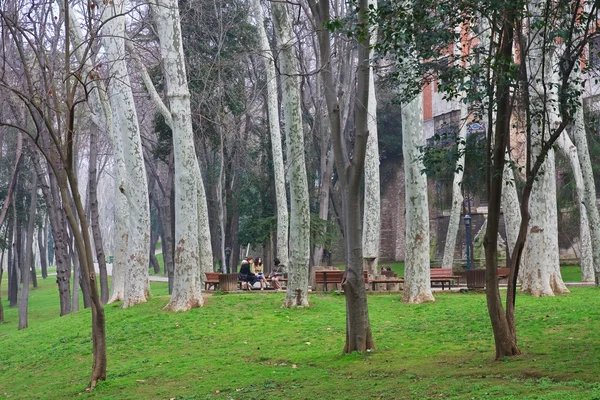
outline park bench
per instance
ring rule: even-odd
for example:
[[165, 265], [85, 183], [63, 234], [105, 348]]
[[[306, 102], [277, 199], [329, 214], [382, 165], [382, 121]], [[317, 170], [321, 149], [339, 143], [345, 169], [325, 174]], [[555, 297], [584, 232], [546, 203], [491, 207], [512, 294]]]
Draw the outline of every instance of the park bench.
[[205, 275], [206, 275], [206, 279], [204, 282], [205, 286], [205, 290], [209, 290], [212, 286], [213, 290], [216, 290], [217, 286], [219, 283], [219, 275], [222, 273], [216, 272], [206, 272]]
[[368, 271], [365, 270], [364, 273], [365, 283], [372, 285], [372, 290], [375, 291], [376, 289], [376, 284], [380, 283], [389, 284], [400, 283], [404, 283], [404, 277], [399, 277], [392, 271], [383, 271], [380, 278], [369, 279], [368, 275]]
[[503, 278], [507, 278], [510, 272], [510, 268], [498, 268], [497, 270], [498, 278], [505, 279]]
[[324, 284], [324, 291], [327, 291], [328, 284], [342, 284], [344, 276], [344, 271], [338, 270], [323, 270], [319, 271], [315, 271], [315, 280], [317, 284]]
[[430, 280], [431, 284], [436, 283], [441, 283], [442, 287], [443, 291], [447, 283], [449, 288], [450, 290], [454, 281], [458, 285], [461, 276], [454, 275], [451, 268], [431, 268], [430, 271]]

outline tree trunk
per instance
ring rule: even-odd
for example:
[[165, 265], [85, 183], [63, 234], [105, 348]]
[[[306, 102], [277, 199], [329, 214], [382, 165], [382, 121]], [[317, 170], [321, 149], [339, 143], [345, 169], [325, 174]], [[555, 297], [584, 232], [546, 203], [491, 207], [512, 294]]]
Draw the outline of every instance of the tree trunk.
[[22, 285], [21, 296], [19, 306], [19, 316], [18, 329], [21, 330], [28, 327], [28, 305], [29, 287], [31, 271], [31, 267], [33, 262], [33, 241], [35, 225], [35, 221], [37, 206], [37, 174], [34, 173], [31, 185], [30, 198], [30, 205], [26, 235], [25, 259], [21, 264]]
[[75, 249], [73, 249], [71, 244], [71, 250], [69, 254], [69, 258], [73, 265], [72, 287], [71, 298], [71, 309], [74, 313], [79, 311], [79, 293], [81, 282], [81, 277], [79, 257], [78, 256]]
[[285, 177], [281, 135], [280, 131], [279, 108], [278, 98], [277, 81], [274, 58], [266, 33], [264, 25], [263, 11], [259, 0], [253, 0], [252, 4], [255, 17], [256, 18], [261, 50], [265, 53], [263, 59], [267, 77], [267, 102], [269, 129], [271, 138], [277, 211], [277, 255], [283, 267], [288, 267], [288, 214], [285, 181]]
[[[199, 206], [198, 202], [199, 186], [202, 182], [198, 161], [195, 154], [193, 138], [190, 103], [182, 44], [179, 12], [177, 0], [156, 0], [151, 3], [160, 44], [160, 48], [166, 84], [166, 94], [169, 101], [172, 122], [175, 177], [174, 181], [175, 195], [175, 246], [173, 291], [170, 302], [165, 308], [174, 311], [182, 311], [201, 306], [203, 302], [201, 290], [201, 266], [199, 266], [199, 229], [208, 230], [208, 215], [203, 215], [203, 220], [199, 221]], [[210, 250], [210, 239], [208, 245]]]
[[16, 223], [12, 212], [9, 218], [7, 228], [7, 234], [8, 238], [7, 243], [8, 248], [7, 255], [7, 263], [6, 267], [7, 273], [8, 299], [10, 308], [14, 307], [17, 301], [16, 292], [16, 287], [18, 284], [14, 277], [15, 275], [15, 268], [16, 264], [14, 258], [14, 249], [15, 230], [14, 225]]
[[34, 164], [44, 199], [46, 205], [53, 237], [54, 255], [56, 267], [56, 281], [58, 286], [60, 303], [60, 316], [71, 313], [70, 292], [70, 287], [71, 271], [68, 261], [68, 246], [66, 240], [66, 231], [62, 201], [57, 186], [57, 179], [49, 166], [47, 175], [42, 166], [43, 160], [39, 152], [35, 151], [36, 157]]
[[405, 172], [406, 233], [405, 277], [403, 301], [411, 303], [421, 303], [435, 300], [431, 292], [430, 275], [430, 261], [429, 242], [430, 244], [428, 201], [427, 192], [427, 176], [422, 172], [424, 168], [419, 149], [423, 144], [422, 126], [423, 104], [422, 96], [419, 95], [402, 107], [403, 143], [403, 149]]
[[[583, 108], [579, 107], [575, 115], [573, 130], [574, 143], [576, 148], [581, 169], [583, 184], [583, 191], [581, 201], [584, 203], [589, 220], [589, 224], [591, 236], [591, 244], [593, 259], [593, 265], [596, 285], [600, 285], [600, 218], [596, 201], [596, 191], [592, 166], [586, 134]], [[583, 99], [581, 95], [579, 104], [583, 104]]]
[[[505, 154], [510, 133], [511, 115], [510, 82], [504, 79], [497, 81], [497, 104], [493, 154], [494, 163], [487, 178], [489, 182], [488, 214], [487, 227], [484, 239], [484, 244], [486, 259], [486, 299], [494, 336], [497, 360], [501, 359], [506, 356], [512, 356], [520, 354], [516, 341], [516, 332], [511, 329], [501, 301], [497, 272], [497, 246], [502, 190], [504, 182], [503, 177]], [[496, 59], [497, 74], [504, 77], [508, 72], [512, 60], [512, 53], [514, 41], [513, 28], [514, 18], [514, 10], [508, 6], [503, 15], [503, 22], [501, 42]], [[509, 280], [513, 279], [515, 271], [511, 269]]]
[[284, 307], [308, 306], [308, 275], [310, 251], [310, 218], [308, 188], [305, 160], [304, 136], [302, 126], [300, 91], [299, 80], [297, 76], [299, 69], [293, 41], [293, 32], [286, 4], [272, 3], [272, 10], [274, 23], [278, 38], [278, 42], [281, 47], [280, 69], [282, 74], [282, 86], [288, 165], [289, 169], [290, 199], [290, 222], [288, 282]]
[[[503, 212], [508, 250], [509, 248], [511, 252], [515, 247], [519, 232], [521, 221], [520, 204], [516, 188], [516, 184], [513, 171], [509, 164], [510, 160], [509, 152], [505, 152], [505, 164], [503, 174], [503, 185], [501, 197], [501, 205]], [[507, 257], [511, 256], [509, 253]]]
[[[542, 148], [559, 122], [558, 110], [547, 104], [559, 104], [557, 89], [553, 84], [557, 83], [553, 74], [555, 51], [543, 53], [545, 44], [543, 34], [537, 34], [531, 39], [530, 48], [527, 53], [529, 71], [528, 80], [534, 82], [530, 104], [525, 105], [538, 113], [532, 113], [531, 136], [531, 157], [544, 160], [532, 187], [529, 208], [530, 221], [528, 221], [527, 236], [522, 258], [525, 262], [520, 269], [521, 291], [536, 296], [550, 296], [569, 292], [562, 280], [559, 262], [558, 229], [556, 194], [555, 161], [554, 150], [550, 148], [546, 155], [542, 155]], [[542, 10], [545, 6], [543, 1], [537, 0], [532, 5], [533, 9]], [[539, 20], [543, 17], [533, 17]]]
[[155, 274], [160, 274], [160, 265], [156, 257], [156, 246], [158, 242], [159, 236], [158, 221], [151, 228], [150, 250], [149, 253], [150, 266], [153, 270]]
[[119, 189], [127, 199], [128, 219], [127, 262], [125, 272], [123, 308], [146, 302], [150, 291], [148, 273], [150, 237], [150, 221], [148, 188], [140, 134], [136, 110], [125, 57], [125, 0], [110, 2], [105, 9], [105, 24], [103, 28], [103, 44], [107, 54], [111, 78], [109, 87], [111, 108], [113, 113], [113, 135], [115, 139], [114, 145], [122, 144], [122, 154], [126, 174], [119, 185]]
[[[321, 0], [317, 3], [309, 3], [318, 31], [319, 50], [321, 63], [320, 68], [327, 106], [335, 160], [342, 192], [344, 237], [346, 246], [346, 278], [343, 284], [346, 300], [346, 340], [343, 353], [362, 352], [375, 348], [370, 325], [363, 274], [362, 231], [360, 207], [361, 188], [368, 137], [367, 118], [369, 94], [369, 32], [359, 41], [359, 69], [355, 102], [356, 130], [353, 157], [351, 162], [342, 136], [340, 106], [332, 74], [330, 34], [324, 26], [330, 19], [329, 0]], [[361, 0], [359, 6], [359, 23], [365, 23], [368, 6], [367, 0]]]
[[97, 194], [97, 186], [98, 182], [97, 171], [97, 155], [98, 153], [97, 138], [98, 131], [93, 128], [90, 131], [89, 154], [90, 152], [89, 166], [88, 193], [90, 208], [92, 231], [100, 278], [101, 300], [103, 304], [107, 304], [109, 295], [106, 262], [102, 237], [99, 220], [99, 208]]
[[582, 282], [594, 282], [595, 275], [594, 274], [592, 245], [590, 232], [590, 228], [587, 210], [585, 204], [585, 190], [581, 168], [577, 149], [572, 142], [568, 134], [564, 132], [557, 141], [558, 147], [563, 154], [568, 158], [573, 172], [577, 195], [580, 217], [580, 263], [582, 278]]
[[47, 234], [46, 236], [47, 228], [47, 220], [45, 217], [42, 224], [38, 229], [38, 245], [40, 261], [42, 278], [46, 279], [48, 275], [47, 272], [48, 263], [47, 240]]
[[469, 114], [468, 105], [460, 101], [461, 125], [457, 139], [457, 150], [459, 157], [457, 160], [454, 174], [452, 190], [452, 206], [449, 219], [449, 223], [446, 237], [442, 264], [442, 268], [453, 268], [457, 234], [460, 226], [460, 218], [463, 202], [462, 187], [462, 183], [465, 165], [465, 152], [466, 142], [467, 120]]
[[[368, 120], [367, 124], [368, 134], [364, 173], [365, 177], [364, 184], [364, 213], [362, 238], [364, 267], [370, 274], [374, 275], [378, 274], [378, 259], [380, 248], [380, 234], [381, 228], [380, 207], [380, 187], [379, 156], [377, 126], [377, 105], [375, 89], [375, 79], [372, 67], [370, 65], [368, 96]], [[375, 29], [371, 34], [370, 45], [374, 47], [377, 41], [377, 33]], [[369, 8], [376, 10], [377, 6], [377, 0], [368, 0]], [[374, 54], [371, 50], [369, 58]]]

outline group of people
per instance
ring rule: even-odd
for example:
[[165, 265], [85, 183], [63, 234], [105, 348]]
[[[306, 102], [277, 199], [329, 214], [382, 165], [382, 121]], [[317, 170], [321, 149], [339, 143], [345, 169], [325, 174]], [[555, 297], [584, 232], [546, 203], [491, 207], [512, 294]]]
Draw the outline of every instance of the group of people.
[[280, 262], [277, 258], [274, 261], [274, 267], [271, 273], [267, 277], [264, 273], [264, 268], [261, 257], [248, 257], [242, 261], [238, 275], [238, 279], [245, 283], [250, 290], [254, 286], [256, 282], [260, 282], [260, 289], [263, 290], [267, 287], [267, 280], [269, 278], [274, 289], [279, 290], [281, 289], [281, 284], [279, 281], [283, 274]]

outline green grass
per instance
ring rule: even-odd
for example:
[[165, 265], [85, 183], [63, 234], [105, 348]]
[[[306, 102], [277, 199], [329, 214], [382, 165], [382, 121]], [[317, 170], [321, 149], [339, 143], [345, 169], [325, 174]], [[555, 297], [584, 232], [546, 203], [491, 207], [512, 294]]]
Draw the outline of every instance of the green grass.
[[[483, 293], [436, 293], [436, 303], [410, 305], [399, 302], [398, 294], [369, 295], [369, 311], [377, 351], [365, 355], [341, 355], [345, 334], [345, 303], [343, 295], [311, 294], [309, 308], [294, 310], [280, 308], [284, 295], [272, 293], [233, 294], [209, 296], [205, 307], [184, 313], [161, 311], [168, 300], [166, 283], [152, 283], [153, 298], [148, 303], [125, 309], [115, 305], [107, 305], [108, 378], [91, 393], [84, 393], [91, 369], [90, 310], [57, 318], [58, 305], [55, 281], [46, 279], [31, 293], [29, 329], [17, 331], [17, 309], [6, 309], [6, 323], [0, 326], [0, 397], [15, 399], [61, 399], [73, 397], [107, 399], [371, 399], [587, 399], [600, 398], [600, 365], [597, 361], [600, 351], [600, 309], [595, 306], [599, 293], [597, 288], [574, 288], [569, 296], [537, 298], [519, 296], [517, 302], [517, 326], [522, 356], [498, 362], [493, 360], [494, 346]], [[6, 286], [3, 282], [2, 291], [5, 299]]]

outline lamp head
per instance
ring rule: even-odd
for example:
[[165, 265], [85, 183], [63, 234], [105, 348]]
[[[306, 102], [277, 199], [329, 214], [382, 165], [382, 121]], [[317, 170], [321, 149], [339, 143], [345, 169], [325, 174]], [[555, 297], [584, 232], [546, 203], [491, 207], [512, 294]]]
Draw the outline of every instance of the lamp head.
[[464, 221], [466, 227], [470, 226], [471, 222], [471, 216], [467, 214], [467, 215], [464, 216]]

